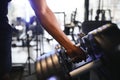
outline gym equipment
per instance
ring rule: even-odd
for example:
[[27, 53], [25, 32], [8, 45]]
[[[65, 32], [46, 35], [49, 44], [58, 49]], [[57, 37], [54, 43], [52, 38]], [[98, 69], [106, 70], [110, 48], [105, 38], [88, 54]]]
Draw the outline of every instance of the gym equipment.
[[82, 24], [82, 32], [87, 35], [89, 32], [102, 26], [106, 24], [109, 24], [113, 22], [109, 21], [84, 21]]
[[26, 26], [26, 34], [25, 32], [27, 39], [26, 37], [26, 42], [28, 55], [26, 62], [24, 65], [26, 66], [27, 63], [28, 65], [28, 75], [31, 75], [32, 74], [31, 69], [31, 61], [33, 61], [34, 63], [34, 61], [30, 55], [30, 46], [31, 48], [30, 43], [30, 38], [28, 32], [27, 32], [29, 28], [28, 29], [29, 25], [27, 23]]
[[76, 7], [75, 12], [74, 10], [71, 14], [71, 20], [69, 24], [65, 24], [64, 27], [65, 25], [64, 30], [63, 32], [67, 35], [71, 35], [72, 40], [76, 43], [74, 31], [75, 31], [75, 27], [77, 27], [80, 33], [81, 28], [82, 22], [81, 22], [77, 20], [76, 21], [77, 9]]
[[[120, 36], [120, 30], [117, 26], [116, 24], [110, 23], [111, 24], [107, 24], [94, 30], [90, 32], [85, 36], [81, 39], [83, 40], [82, 43], [83, 41], [82, 45], [84, 48], [85, 49], [86, 49], [88, 54], [92, 57], [92, 60], [100, 59], [102, 63], [101, 69], [97, 69], [97, 73], [98, 71], [100, 75], [104, 76], [105, 80], [117, 80], [119, 79], [119, 75], [120, 69], [119, 70], [120, 65], [119, 67], [120, 62], [118, 62], [120, 59], [119, 60], [120, 54], [119, 55], [120, 51], [120, 39], [119, 34]], [[100, 80], [102, 80], [101, 78]]]
[[119, 79], [120, 65], [119, 59], [120, 60], [119, 56], [120, 58], [120, 31], [116, 24], [110, 23], [112, 24], [107, 24], [94, 30], [90, 32], [85, 36], [80, 39], [81, 41], [82, 39], [81, 48], [83, 48], [87, 53], [88, 57], [87, 59], [91, 58], [90, 59], [92, 60], [88, 60], [81, 65], [77, 66], [75, 66], [75, 63], [71, 62], [71, 60], [65, 53], [64, 49], [61, 48], [61, 50], [55, 51], [56, 52], [50, 54], [46, 54], [42, 56], [37, 60], [35, 64], [36, 68], [36, 73], [38, 80], [49, 80], [52, 78], [54, 78], [54, 80], [77, 80], [78, 77], [87, 72], [88, 72], [93, 69], [96, 69], [96, 73], [98, 74], [100, 79], [98, 80], [117, 80]]

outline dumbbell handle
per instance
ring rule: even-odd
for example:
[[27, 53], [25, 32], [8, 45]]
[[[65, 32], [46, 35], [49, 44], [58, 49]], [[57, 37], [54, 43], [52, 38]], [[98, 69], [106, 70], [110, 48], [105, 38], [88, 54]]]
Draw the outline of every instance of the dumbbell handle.
[[96, 67], [98, 67], [102, 65], [101, 59], [100, 61], [99, 59], [94, 61], [93, 61], [86, 64], [70, 72], [69, 73], [70, 76], [73, 77], [73, 78], [78, 76], [79, 75], [89, 71], [90, 70]]

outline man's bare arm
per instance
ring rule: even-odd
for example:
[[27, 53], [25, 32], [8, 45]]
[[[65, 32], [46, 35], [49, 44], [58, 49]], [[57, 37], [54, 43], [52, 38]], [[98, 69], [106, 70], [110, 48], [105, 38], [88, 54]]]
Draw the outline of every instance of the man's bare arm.
[[54, 14], [47, 5], [46, 0], [30, 0], [32, 6], [36, 14], [42, 25], [51, 36], [53, 36], [53, 38], [57, 40], [66, 50], [69, 57], [73, 58], [79, 55], [81, 59], [84, 59], [85, 58], [85, 54], [84, 54], [83, 50], [82, 50], [78, 47], [77, 47], [73, 44], [71, 40], [69, 40], [69, 39], [64, 33], [61, 29], [59, 24], [58, 23]]

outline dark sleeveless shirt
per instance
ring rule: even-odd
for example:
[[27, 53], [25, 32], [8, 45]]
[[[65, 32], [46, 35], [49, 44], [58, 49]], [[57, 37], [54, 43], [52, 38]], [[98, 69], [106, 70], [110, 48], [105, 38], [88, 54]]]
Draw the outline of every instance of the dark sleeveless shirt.
[[0, 22], [4, 21], [8, 21], [7, 17], [8, 9], [7, 10], [8, 6], [8, 2], [12, 1], [10, 0], [0, 0]]

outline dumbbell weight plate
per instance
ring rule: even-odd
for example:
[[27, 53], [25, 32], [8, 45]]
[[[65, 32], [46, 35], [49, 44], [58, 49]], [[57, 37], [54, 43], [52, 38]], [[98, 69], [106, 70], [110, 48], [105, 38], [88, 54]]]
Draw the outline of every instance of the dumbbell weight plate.
[[62, 65], [62, 60], [61, 62], [60, 57], [58, 53], [57, 52], [48, 54], [47, 53], [42, 56], [40, 56], [40, 57], [36, 62], [35, 64], [36, 68], [36, 72], [38, 80], [45, 80], [49, 79], [49, 78], [54, 76], [54, 77], [58, 78], [55, 80], [61, 80], [62, 77], [63, 79], [65, 74], [64, 67]]

